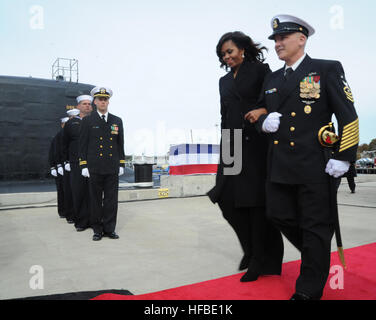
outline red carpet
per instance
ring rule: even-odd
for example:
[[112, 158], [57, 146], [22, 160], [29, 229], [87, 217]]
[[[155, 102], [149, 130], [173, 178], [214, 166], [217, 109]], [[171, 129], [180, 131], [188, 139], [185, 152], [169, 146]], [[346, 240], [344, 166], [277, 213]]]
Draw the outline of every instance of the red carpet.
[[[131, 295], [103, 294], [92, 300], [288, 300], [294, 292], [296, 278], [298, 277], [300, 264], [300, 260], [298, 261], [288, 262], [283, 265], [282, 276], [264, 276], [259, 278], [256, 282], [250, 283], [241, 283], [239, 280], [243, 273], [194, 284], [142, 295]], [[345, 250], [345, 257], [348, 270], [344, 270], [343, 285], [343, 289], [339, 289], [335, 290], [331, 288], [331, 283], [338, 284], [338, 270], [330, 274], [324, 291], [323, 300], [376, 300], [376, 243], [371, 244]], [[331, 266], [340, 265], [340, 261], [336, 252], [332, 253]]]

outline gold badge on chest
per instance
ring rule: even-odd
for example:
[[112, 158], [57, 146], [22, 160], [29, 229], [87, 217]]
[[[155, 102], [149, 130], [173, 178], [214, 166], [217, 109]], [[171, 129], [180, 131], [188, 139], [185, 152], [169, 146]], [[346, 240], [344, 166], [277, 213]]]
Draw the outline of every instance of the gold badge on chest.
[[310, 105], [306, 105], [304, 109], [304, 111], [306, 114], [310, 114], [312, 111], [312, 107]]

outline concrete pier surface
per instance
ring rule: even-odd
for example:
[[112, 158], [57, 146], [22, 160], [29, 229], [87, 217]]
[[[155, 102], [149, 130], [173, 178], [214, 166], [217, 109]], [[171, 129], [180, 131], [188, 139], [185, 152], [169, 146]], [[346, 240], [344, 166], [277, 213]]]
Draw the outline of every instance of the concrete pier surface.
[[[59, 219], [54, 201], [38, 204], [36, 199], [32, 205], [16, 205], [24, 200], [22, 194], [15, 195], [11, 205], [0, 205], [0, 299], [7, 299], [73, 292], [112, 289], [126, 289], [135, 294], [142, 294], [213, 279], [238, 273], [237, 267], [242, 256], [240, 246], [234, 232], [223, 218], [218, 206], [212, 204], [206, 196], [189, 197], [194, 191], [185, 192], [182, 188], [178, 193], [174, 188], [176, 181], [170, 184], [170, 195], [174, 193], [176, 197], [161, 199], [159, 189], [141, 190], [140, 193], [149, 193], [149, 198], [125, 196], [119, 205], [117, 229], [120, 239], [116, 240], [105, 238], [98, 242], [92, 241], [92, 229], [77, 233], [73, 226], [66, 223], [65, 219]], [[338, 198], [343, 242], [345, 249], [376, 242], [376, 175], [360, 175], [356, 178], [357, 186], [355, 195], [350, 193], [346, 179], [342, 180]], [[30, 281], [33, 276], [32, 266], [40, 266], [43, 271], [43, 289], [34, 290], [30, 288]], [[284, 262], [300, 259], [299, 253], [285, 240]], [[43, 193], [37, 193], [33, 197], [43, 199]], [[332, 251], [337, 249], [333, 238]], [[8, 201], [2, 194], [3, 201]], [[206, 190], [198, 190], [201, 194]], [[156, 191], [160, 196], [154, 196]]]

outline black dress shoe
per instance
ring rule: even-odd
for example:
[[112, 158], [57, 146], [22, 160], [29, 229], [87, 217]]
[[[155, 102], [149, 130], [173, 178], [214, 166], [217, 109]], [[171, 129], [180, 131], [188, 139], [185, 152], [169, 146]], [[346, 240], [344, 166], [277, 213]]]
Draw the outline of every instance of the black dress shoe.
[[72, 220], [67, 220], [68, 225], [69, 224], [73, 224], [75, 222]]
[[100, 241], [102, 238], [102, 234], [96, 233], [94, 233], [93, 238], [92, 237], [93, 241]]
[[106, 237], [109, 237], [111, 239], [119, 239], [119, 236], [114, 232], [110, 232], [112, 233], [104, 233], [105, 238]]
[[242, 277], [240, 280], [242, 282], [252, 282], [257, 280], [260, 275], [260, 273], [250, 270], [248, 270]]
[[250, 256], [246, 255], [244, 255], [241, 261], [238, 270], [239, 268], [239, 272], [240, 271], [247, 269], [250, 261]]
[[292, 300], [319, 300], [319, 299], [311, 297], [303, 293], [299, 293], [297, 292], [289, 299]]
[[351, 190], [351, 193], [354, 194], [355, 192], [355, 190]]
[[85, 231], [87, 228], [81, 227], [76, 227], [76, 231], [79, 232]]

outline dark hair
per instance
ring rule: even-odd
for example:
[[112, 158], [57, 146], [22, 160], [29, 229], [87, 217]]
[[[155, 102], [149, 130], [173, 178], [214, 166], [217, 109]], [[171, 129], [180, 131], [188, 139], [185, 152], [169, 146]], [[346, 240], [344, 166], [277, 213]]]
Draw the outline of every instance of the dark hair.
[[269, 51], [266, 47], [261, 47], [261, 44], [257, 43], [254, 43], [250, 37], [239, 31], [229, 32], [223, 35], [220, 39], [216, 47], [216, 52], [218, 57], [221, 64], [221, 68], [224, 67], [228, 69], [226, 64], [222, 58], [221, 50], [224, 43], [230, 40], [233, 41], [236, 46], [240, 49], [244, 49], [244, 59], [252, 62], [257, 61], [262, 62], [266, 59], [264, 57], [263, 50]]

